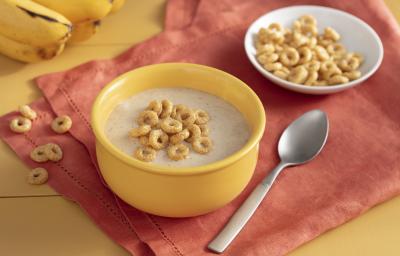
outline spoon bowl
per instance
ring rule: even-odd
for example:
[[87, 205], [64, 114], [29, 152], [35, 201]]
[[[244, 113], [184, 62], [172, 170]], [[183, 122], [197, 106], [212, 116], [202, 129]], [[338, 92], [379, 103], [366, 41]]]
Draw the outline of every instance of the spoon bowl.
[[317, 110], [313, 110], [304, 114], [289, 125], [283, 133], [279, 141], [278, 148], [279, 155], [282, 162], [292, 165], [303, 164], [313, 159], [322, 149], [326, 142], [329, 128], [329, 124], [327, 116], [323, 111]]

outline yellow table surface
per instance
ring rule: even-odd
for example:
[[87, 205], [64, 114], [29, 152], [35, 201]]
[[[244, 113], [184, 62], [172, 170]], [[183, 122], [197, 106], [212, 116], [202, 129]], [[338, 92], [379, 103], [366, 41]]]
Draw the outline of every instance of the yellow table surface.
[[[32, 186], [26, 183], [26, 176], [28, 169], [4, 143], [0, 141], [0, 254], [13, 256], [28, 255], [34, 256], [39, 255], [73, 255], [77, 256], [106, 255], [121, 256], [129, 254], [104, 234], [75, 203], [66, 200], [46, 185]], [[67, 69], [89, 60], [112, 57], [122, 52], [134, 44], [162, 31], [165, 4], [164, 0], [139, 1], [129, 0], [120, 12], [105, 19], [99, 33], [86, 42], [69, 46], [62, 55], [51, 61], [27, 65], [0, 56], [0, 115], [15, 109], [18, 105], [33, 101], [40, 96], [40, 92], [33, 86], [31, 79], [41, 74]], [[370, 210], [361, 216], [321, 236], [290, 253], [291, 256], [322, 255], [328, 256], [339, 255], [354, 255], [373, 256], [377, 255], [394, 256], [400, 255], [400, 196]], [[395, 15], [400, 21], [400, 0], [385, 0]]]

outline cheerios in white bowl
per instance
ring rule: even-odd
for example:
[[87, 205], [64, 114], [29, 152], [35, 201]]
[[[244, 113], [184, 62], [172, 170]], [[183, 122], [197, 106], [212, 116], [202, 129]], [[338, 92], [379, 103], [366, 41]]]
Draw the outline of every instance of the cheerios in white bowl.
[[376, 32], [367, 24], [358, 18], [348, 13], [331, 8], [319, 6], [293, 6], [275, 10], [262, 16], [252, 23], [247, 31], [244, 42], [245, 49], [248, 57], [256, 69], [267, 78], [276, 84], [293, 91], [309, 94], [328, 94], [338, 92], [356, 86], [371, 76], [381, 64], [383, 56], [383, 47], [380, 39]]

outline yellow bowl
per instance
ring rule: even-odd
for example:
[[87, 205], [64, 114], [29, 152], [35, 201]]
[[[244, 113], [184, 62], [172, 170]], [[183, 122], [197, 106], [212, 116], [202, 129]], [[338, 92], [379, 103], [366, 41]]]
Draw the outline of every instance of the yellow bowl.
[[[248, 183], [254, 171], [258, 156], [259, 142], [263, 134], [265, 126], [265, 115], [263, 106], [256, 94], [244, 83], [228, 73], [206, 66], [183, 63], [168, 63], [147, 66], [133, 70], [117, 78], [105, 87], [98, 96], [93, 106], [92, 113], [92, 125], [96, 140], [96, 148], [97, 160], [102, 174], [109, 187], [124, 201], [138, 209], [156, 215], [171, 217], [186, 217], [204, 214], [226, 205], [240, 193]], [[122, 152], [107, 139], [104, 129], [108, 116], [117, 104], [135, 94], [148, 89], [167, 87], [185, 87], [203, 91], [218, 96], [234, 105], [245, 117], [252, 130], [251, 136], [245, 146], [227, 158], [207, 165], [187, 168], [173, 168], [142, 162]]]

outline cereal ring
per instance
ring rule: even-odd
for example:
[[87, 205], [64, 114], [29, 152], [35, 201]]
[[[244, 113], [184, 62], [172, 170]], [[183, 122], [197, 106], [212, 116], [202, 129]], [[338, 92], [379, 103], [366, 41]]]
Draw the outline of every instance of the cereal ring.
[[323, 47], [318, 45], [318, 46], [315, 47], [314, 50], [318, 59], [322, 61], [325, 61], [329, 59], [329, 55], [327, 51]]
[[301, 47], [303, 48], [298, 49], [298, 53], [300, 57], [298, 63], [299, 64], [303, 64], [308, 62], [311, 61], [312, 57], [312, 52], [309, 48], [305, 47]]
[[197, 137], [192, 143], [193, 150], [198, 153], [203, 154], [207, 154], [212, 148], [212, 141], [207, 137]]
[[305, 15], [301, 16], [298, 20], [301, 24], [308, 25], [316, 26], [317, 25], [317, 21], [313, 16], [309, 15]]
[[274, 71], [282, 69], [283, 65], [281, 64], [283, 63], [277, 62], [273, 63], [268, 63], [262, 66], [266, 69], [266, 70], [272, 72], [270, 71]]
[[307, 70], [314, 71], [318, 71], [320, 69], [321, 63], [318, 61], [313, 60], [310, 62], [306, 63], [303, 65]]
[[178, 114], [176, 115], [176, 119], [182, 122], [183, 126], [186, 127], [192, 124], [196, 121], [196, 117], [195, 112], [190, 109], [187, 108], [183, 110]]
[[196, 121], [195, 119], [195, 124], [199, 125], [204, 124], [206, 124], [210, 119], [210, 118], [207, 112], [201, 109], [199, 109], [195, 111]]
[[360, 64], [364, 62], [364, 58], [361, 54], [357, 53], [351, 53], [351, 57], [353, 57], [359, 60]]
[[260, 29], [257, 34], [258, 39], [261, 44], [265, 44], [269, 42], [269, 35], [267, 31], [268, 30], [264, 28], [260, 28]]
[[201, 130], [199, 126], [195, 124], [193, 124], [189, 126], [188, 125], [187, 129], [189, 132], [189, 137], [187, 138], [186, 139], [187, 142], [191, 142], [196, 138], [201, 136]]
[[327, 47], [329, 45], [334, 43], [334, 41], [330, 39], [325, 39], [322, 35], [318, 35], [320, 36], [317, 36], [317, 44], [323, 47]]
[[168, 144], [169, 138], [167, 134], [163, 131], [159, 129], [155, 130], [152, 130], [150, 133], [149, 138], [149, 142], [150, 146], [157, 150], [165, 148]]
[[281, 71], [282, 71], [288, 74], [290, 73], [290, 70], [286, 67], [282, 67]]
[[323, 36], [326, 40], [327, 39], [331, 40], [336, 41], [340, 40], [340, 34], [332, 28], [331, 27], [327, 27], [324, 29], [324, 33]]
[[204, 136], [205, 137], [209, 135], [209, 129], [207, 125], [205, 124], [202, 124], [198, 125], [201, 131], [201, 136]]
[[29, 105], [22, 105], [20, 106], [19, 107], [19, 111], [21, 115], [31, 120], [33, 120], [37, 118], [37, 113], [32, 109], [31, 109]]
[[350, 71], [355, 70], [360, 66], [360, 62], [359, 59], [355, 58], [356, 57], [352, 57], [348, 59], [341, 59], [343, 60], [339, 61], [338, 66], [344, 71]]
[[333, 70], [338, 69], [337, 65], [332, 61], [325, 61], [321, 64], [320, 68], [322, 72], [328, 72], [329, 70]]
[[318, 79], [318, 72], [316, 71], [309, 71], [309, 74], [307, 80], [303, 83], [306, 85], [313, 85]]
[[301, 34], [302, 34], [306, 36], [312, 37], [317, 35], [318, 34], [318, 30], [316, 26], [313, 25], [303, 24], [300, 29]]
[[172, 145], [168, 147], [167, 153], [170, 159], [177, 161], [185, 159], [188, 155], [189, 153], [189, 149], [186, 145], [182, 144], [175, 144], [177, 145]]
[[46, 156], [45, 149], [46, 145], [41, 145], [36, 147], [31, 151], [30, 156], [31, 159], [36, 162], [41, 163], [45, 162], [49, 160], [47, 154]]
[[54, 143], [49, 143], [45, 145], [44, 146], [44, 152], [47, 157], [50, 161], [56, 162], [62, 159], [63, 155], [63, 152], [60, 146]]
[[146, 109], [147, 110], [153, 111], [157, 113], [157, 115], [160, 115], [162, 111], [162, 106], [161, 102], [157, 100], [152, 100], [154, 101], [151, 101]]
[[299, 54], [296, 49], [292, 48], [288, 48], [282, 52], [279, 57], [281, 63], [286, 66], [293, 66], [297, 64], [300, 58]]
[[137, 121], [139, 125], [143, 125], [148, 124], [146, 125], [154, 126], [158, 123], [159, 119], [157, 113], [153, 111], [146, 110], [141, 113], [140, 114], [137, 120]]
[[156, 150], [150, 147], [146, 146], [145, 147], [141, 146], [134, 151], [134, 156], [139, 160], [146, 162], [150, 162], [154, 160], [156, 156]]
[[274, 75], [282, 79], [286, 80], [289, 74], [289, 72], [286, 72], [281, 69], [282, 70], [277, 70], [273, 72]]
[[32, 125], [32, 124], [31, 120], [25, 117], [23, 117], [19, 116], [11, 120], [10, 124], [9, 125], [11, 130], [16, 133], [23, 133], [27, 132], [31, 129]]
[[161, 118], [166, 118], [170, 116], [172, 112], [173, 108], [173, 105], [171, 101], [167, 100], [162, 100], [161, 105], [162, 103], [162, 111], [160, 115]]
[[257, 59], [261, 64], [272, 63], [278, 60], [279, 56], [278, 54], [274, 53], [270, 54], [264, 54], [257, 56]]
[[321, 64], [321, 66], [320, 71], [322, 76], [324, 80], [329, 80], [330, 77], [334, 75], [340, 75], [342, 72], [333, 61], [326, 61]]
[[139, 138], [139, 143], [144, 146], [149, 146], [149, 137], [147, 136], [142, 136], [140, 137]]
[[287, 46], [283, 45], [276, 44], [274, 45], [275, 49], [275, 52], [278, 54], [283, 51], [286, 47]]
[[284, 31], [282, 26], [278, 23], [271, 23], [268, 27], [268, 31], [273, 32], [282, 32]]
[[290, 43], [296, 48], [297, 48], [304, 45], [308, 44], [309, 40], [307, 37], [302, 34], [298, 32], [294, 32], [293, 35], [293, 41]]
[[286, 31], [285, 29], [284, 36], [284, 43], [290, 43], [293, 39], [293, 32], [291, 30], [287, 29]]
[[267, 32], [267, 42], [272, 42], [274, 43], [281, 44], [283, 43], [285, 39], [284, 40], [284, 35], [282, 31], [272, 30], [268, 29]]
[[303, 66], [297, 66], [296, 68], [292, 69], [288, 77], [288, 80], [291, 82], [295, 83], [300, 84], [304, 83], [307, 78], [308, 74], [308, 73], [307, 69]]
[[358, 79], [360, 76], [361, 78], [361, 72], [358, 70], [354, 70], [349, 72], [345, 72], [342, 74], [350, 80], [350, 81]]
[[309, 48], [313, 49], [314, 48], [317, 46], [317, 42], [318, 42], [316, 37], [313, 37], [309, 38], [309, 39], [306, 45], [310, 47]]
[[329, 85], [333, 85], [346, 83], [350, 80], [346, 77], [341, 75], [335, 75], [331, 77], [330, 77], [328, 81], [328, 83]]
[[275, 52], [275, 48], [274, 45], [269, 43], [270, 44], [262, 44], [258, 46], [257, 47], [257, 55], [262, 54], [271, 54]]
[[188, 108], [184, 105], [180, 104], [173, 106], [173, 109], [171, 115], [172, 118], [176, 118], [176, 116], [180, 114], [182, 111], [187, 109]]
[[331, 55], [342, 56], [346, 51], [345, 47], [342, 44], [338, 43], [334, 43], [329, 45], [326, 47], [327, 52], [331, 54]]
[[66, 115], [62, 115], [64, 116], [59, 116], [52, 121], [51, 126], [52, 130], [57, 133], [61, 134], [67, 132], [72, 126], [72, 121], [70, 117]]
[[133, 128], [129, 133], [130, 136], [135, 138], [146, 135], [151, 131], [151, 127], [152, 126], [144, 124], [146, 125], [141, 125], [138, 127]]
[[181, 132], [183, 127], [181, 122], [177, 120], [173, 119], [169, 117], [161, 121], [160, 126], [163, 131], [167, 133], [176, 133]]
[[176, 133], [178, 134], [175, 134], [169, 138], [170, 143], [173, 144], [178, 144], [182, 142], [190, 136], [190, 132], [186, 129], [182, 130], [183, 131]]
[[316, 81], [311, 85], [314, 86], [327, 86], [328, 84], [326, 80], [319, 80], [321, 81]]
[[46, 182], [48, 179], [48, 173], [46, 169], [44, 168], [39, 167], [31, 170], [28, 175], [28, 183], [34, 185], [40, 185], [46, 183]]

